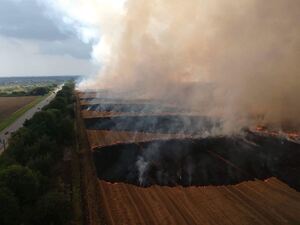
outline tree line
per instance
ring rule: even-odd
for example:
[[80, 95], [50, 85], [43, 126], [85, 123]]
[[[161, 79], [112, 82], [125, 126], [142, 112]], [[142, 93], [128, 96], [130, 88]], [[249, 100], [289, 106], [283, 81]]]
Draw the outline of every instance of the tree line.
[[0, 90], [0, 97], [12, 97], [29, 96], [42, 96], [47, 94], [54, 89], [57, 85], [53, 84], [53, 85], [44, 86], [36, 87], [30, 89], [25, 91], [25, 90], [19, 91], [5, 92], [1, 92]]
[[68, 83], [60, 90], [52, 101], [39, 112], [34, 115], [31, 119], [26, 121], [23, 127], [13, 134], [9, 141], [9, 145], [6, 151], [0, 156], [0, 225], [15, 225], [19, 224], [30, 225], [58, 225], [65, 224], [71, 219], [71, 205], [63, 179], [63, 175], [62, 177], [64, 149], [72, 147], [74, 139], [74, 87], [74, 83]]

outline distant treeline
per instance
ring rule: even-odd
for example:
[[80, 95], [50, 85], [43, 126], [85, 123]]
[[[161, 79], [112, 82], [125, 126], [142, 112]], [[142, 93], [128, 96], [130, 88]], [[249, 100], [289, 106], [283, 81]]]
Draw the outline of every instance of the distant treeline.
[[0, 97], [11, 97], [28, 96], [42, 96], [47, 94], [54, 89], [57, 85], [53, 84], [53, 85], [37, 87], [30, 89], [27, 91], [19, 91], [5, 92], [1, 92], [0, 90]]
[[19, 84], [25, 85], [44, 84], [54, 83], [57, 84], [61, 84], [67, 82], [74, 81], [80, 78], [80, 75], [74, 75], [70, 76], [43, 76], [37, 77], [39, 76], [29, 77], [24, 76], [20, 77], [0, 77], [0, 85], [21, 85]]
[[71, 217], [71, 204], [68, 192], [69, 191], [64, 182], [63, 173], [63, 162], [64, 150], [73, 146], [74, 138], [74, 97], [73, 93], [74, 87], [73, 82], [65, 85], [53, 100], [39, 112], [34, 115], [32, 119], [26, 121], [23, 127], [13, 134], [9, 142], [9, 146], [0, 158], [0, 225], [59, 225], [67, 224]]

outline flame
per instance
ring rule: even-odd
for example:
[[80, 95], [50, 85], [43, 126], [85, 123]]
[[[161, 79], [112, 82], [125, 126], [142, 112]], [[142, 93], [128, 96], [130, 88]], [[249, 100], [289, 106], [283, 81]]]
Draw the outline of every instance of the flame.
[[265, 135], [277, 137], [286, 137], [288, 139], [293, 140], [300, 141], [300, 131], [292, 131], [274, 130], [270, 129], [266, 126], [262, 125], [257, 125], [254, 129], [253, 131], [257, 133], [259, 133]]

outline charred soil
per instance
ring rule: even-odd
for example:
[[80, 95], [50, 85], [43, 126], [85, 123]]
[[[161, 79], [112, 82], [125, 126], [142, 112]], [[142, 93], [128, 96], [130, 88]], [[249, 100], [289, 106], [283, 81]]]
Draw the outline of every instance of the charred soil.
[[173, 186], [179, 185], [188, 186], [217, 185], [222, 185], [235, 184], [244, 181], [258, 179], [264, 179], [275, 176], [299, 191], [300, 187], [298, 176], [300, 173], [300, 148], [299, 144], [273, 137], [263, 137], [249, 132], [246, 137], [227, 137], [196, 139], [153, 141], [144, 143], [128, 144], [121, 144], [100, 148], [94, 151], [93, 156], [99, 179], [111, 182], [123, 182], [133, 184], [140, 186], [150, 186], [156, 184], [160, 185]]

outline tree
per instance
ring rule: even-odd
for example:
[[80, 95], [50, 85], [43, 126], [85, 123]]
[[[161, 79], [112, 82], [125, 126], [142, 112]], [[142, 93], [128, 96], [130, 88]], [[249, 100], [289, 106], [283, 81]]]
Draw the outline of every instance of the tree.
[[48, 153], [44, 155], [37, 155], [37, 156], [33, 158], [28, 161], [27, 166], [31, 169], [37, 171], [39, 171], [42, 175], [50, 177], [53, 165], [55, 165], [55, 162], [49, 153]]
[[24, 164], [26, 161], [28, 157], [25, 152], [24, 149], [27, 146], [29, 146], [33, 144], [36, 138], [35, 138], [33, 134], [28, 128], [24, 127], [13, 133], [13, 134], [9, 141], [9, 146], [6, 152], [10, 157], [15, 159], [18, 162], [22, 164]]
[[44, 107], [45, 110], [50, 109], [57, 109], [62, 111], [63, 113], [66, 109], [67, 101], [65, 97], [58, 96], [53, 100], [52, 100], [48, 105]]
[[45, 195], [39, 200], [37, 204], [36, 215], [35, 224], [40, 225], [40, 224], [47, 225], [63, 225], [67, 223], [71, 218], [71, 205], [69, 201], [63, 193], [57, 192], [53, 191], [55, 192], [50, 192]]
[[0, 185], [9, 189], [18, 199], [21, 204], [31, 204], [36, 199], [39, 188], [39, 182], [37, 174], [28, 168], [18, 165], [12, 165], [0, 171]]
[[66, 144], [70, 144], [74, 138], [75, 134], [74, 133], [74, 124], [72, 120], [68, 118], [66, 118], [60, 123], [58, 135], [58, 141], [61, 143]]
[[29, 95], [37, 96], [42, 95], [44, 95], [48, 93], [49, 92], [49, 88], [45, 87], [37, 87], [35, 88], [29, 92]]
[[43, 135], [47, 135], [52, 138], [56, 138], [57, 136], [57, 132], [59, 132], [58, 127], [59, 124], [62, 119], [62, 114], [59, 110], [55, 109], [47, 109], [49, 110], [44, 110], [35, 114], [31, 119], [26, 121], [24, 124], [25, 127], [31, 130], [31, 133], [37, 138]]
[[20, 215], [20, 210], [19, 203], [17, 199], [11, 191], [6, 188], [2, 187], [0, 187], [0, 224], [5, 225], [17, 225], [21, 223], [19, 223]]

